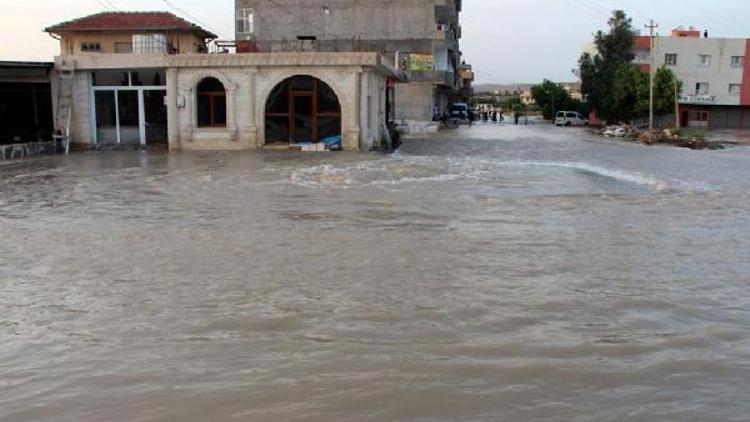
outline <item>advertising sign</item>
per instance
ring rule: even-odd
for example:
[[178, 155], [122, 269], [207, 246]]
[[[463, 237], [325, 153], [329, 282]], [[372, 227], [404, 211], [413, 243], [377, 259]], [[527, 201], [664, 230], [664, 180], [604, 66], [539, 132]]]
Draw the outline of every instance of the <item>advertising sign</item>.
[[430, 71], [434, 70], [434, 59], [433, 55], [427, 54], [423, 54], [413, 53], [409, 55], [409, 70], [413, 72], [423, 72]]

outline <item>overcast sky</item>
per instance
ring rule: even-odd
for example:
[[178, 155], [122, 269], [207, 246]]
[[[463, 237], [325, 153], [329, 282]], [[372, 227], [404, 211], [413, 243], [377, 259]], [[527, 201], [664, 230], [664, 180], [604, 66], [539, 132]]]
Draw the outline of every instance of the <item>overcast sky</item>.
[[[545, 78], [561, 81], [573, 80], [572, 70], [582, 50], [592, 37], [592, 33], [604, 27], [610, 11], [616, 8], [623, 8], [632, 16], [637, 27], [641, 28], [651, 16], [661, 25], [661, 33], [667, 33], [671, 28], [681, 25], [708, 29], [712, 36], [743, 38], [750, 37], [750, 0], [464, 0], [462, 51], [467, 62], [474, 64], [480, 83], [488, 82], [499, 83], [535, 82]], [[189, 19], [195, 20], [227, 39], [233, 35], [233, 0], [0, 0], [3, 12], [0, 16], [0, 24], [4, 41], [0, 46], [0, 60], [51, 60], [58, 48], [58, 44], [42, 31], [45, 26], [104, 10], [108, 7], [123, 10], [171, 10]]]

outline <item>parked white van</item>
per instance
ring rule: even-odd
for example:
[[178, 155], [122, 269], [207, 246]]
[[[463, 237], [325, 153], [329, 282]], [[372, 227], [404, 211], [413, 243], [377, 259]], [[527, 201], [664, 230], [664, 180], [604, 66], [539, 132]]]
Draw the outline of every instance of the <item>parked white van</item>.
[[555, 125], [558, 126], [588, 126], [589, 122], [584, 116], [577, 112], [569, 111], [561, 111], [556, 114]]

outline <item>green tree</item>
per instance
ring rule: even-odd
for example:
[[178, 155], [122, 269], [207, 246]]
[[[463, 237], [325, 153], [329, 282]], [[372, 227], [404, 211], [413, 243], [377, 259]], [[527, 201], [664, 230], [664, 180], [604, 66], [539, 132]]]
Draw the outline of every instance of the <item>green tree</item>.
[[636, 33], [632, 25], [632, 19], [628, 18], [624, 11], [620, 10], [615, 10], [608, 22], [609, 32], [598, 31], [595, 35], [595, 43], [603, 64], [616, 69], [620, 64], [632, 62], [635, 58], [634, 49], [634, 41]]
[[525, 107], [520, 97], [521, 96], [516, 95], [508, 99], [505, 105], [505, 108], [515, 113], [519, 113], [525, 111]]
[[593, 56], [589, 53], [585, 52], [579, 60], [579, 67], [576, 73], [581, 80], [581, 91], [585, 98], [593, 99], [595, 97], [594, 93], [595, 89], [598, 69], [599, 67], [596, 61], [600, 60], [600, 56]]
[[[582, 91], [588, 99], [590, 107], [596, 110], [600, 117], [610, 121], [625, 120], [628, 113], [622, 113], [626, 108], [623, 104], [617, 103], [611, 92], [616, 77], [624, 78], [626, 70], [622, 66], [632, 62], [635, 58], [634, 49], [634, 42], [635, 32], [632, 26], [632, 21], [622, 10], [615, 10], [608, 22], [609, 32], [598, 31], [595, 35], [595, 43], [598, 53], [594, 56], [584, 52], [579, 61], [579, 72], [582, 82]], [[621, 92], [620, 98], [627, 98], [626, 92]]]
[[608, 97], [604, 102], [612, 116], [617, 116], [617, 120], [625, 122], [648, 115], [649, 99], [649, 77], [638, 66], [631, 64], [621, 64], [614, 72], [611, 89]]
[[676, 89], [680, 93], [682, 83], [678, 81], [675, 74], [666, 66], [662, 66], [657, 71], [655, 75], [654, 90], [654, 109], [656, 115], [667, 115], [675, 113], [675, 84], [677, 84]]
[[[615, 10], [608, 22], [609, 32], [596, 32], [594, 41], [597, 48], [597, 54], [584, 53], [579, 60], [579, 67], [577, 73], [582, 83], [582, 92], [588, 101], [588, 106], [597, 112], [600, 117], [610, 122], [622, 122], [648, 116], [650, 80], [649, 75], [632, 63], [635, 57], [634, 50], [635, 31], [632, 26], [632, 21], [623, 11]], [[674, 74], [667, 68], [658, 69], [655, 79], [655, 114], [660, 115], [674, 113]]]
[[542, 112], [544, 119], [549, 120], [553, 120], [557, 111], [562, 110], [567, 110], [571, 102], [571, 98], [567, 90], [561, 85], [545, 79], [542, 84], [533, 86], [531, 90], [533, 98]]

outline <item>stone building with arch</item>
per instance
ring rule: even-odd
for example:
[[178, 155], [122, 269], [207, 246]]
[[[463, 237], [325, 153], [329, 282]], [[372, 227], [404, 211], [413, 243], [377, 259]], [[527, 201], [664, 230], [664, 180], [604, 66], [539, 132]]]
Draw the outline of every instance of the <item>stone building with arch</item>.
[[[389, 143], [386, 124], [394, 109], [393, 88], [400, 72], [380, 54], [373, 52], [290, 52], [235, 54], [206, 54], [201, 47], [184, 53], [160, 48], [147, 51], [110, 52], [97, 37], [104, 30], [98, 27], [98, 31], [86, 32], [85, 45], [66, 39], [61, 43], [70, 48], [55, 60], [60, 80], [57, 93], [65, 90], [60, 86], [69, 85], [70, 118], [68, 128], [71, 142], [80, 148], [110, 148], [164, 144], [170, 151], [193, 150], [254, 150], [273, 145], [329, 143], [351, 151], [371, 150]], [[195, 26], [195, 37], [206, 37], [210, 33]], [[55, 31], [64, 32], [65, 24], [54, 26]], [[56, 118], [56, 127], [61, 128], [65, 123]], [[143, 18], [146, 14], [119, 14]], [[58, 98], [56, 107], [66, 103]], [[76, 40], [75, 31], [68, 38]]]

